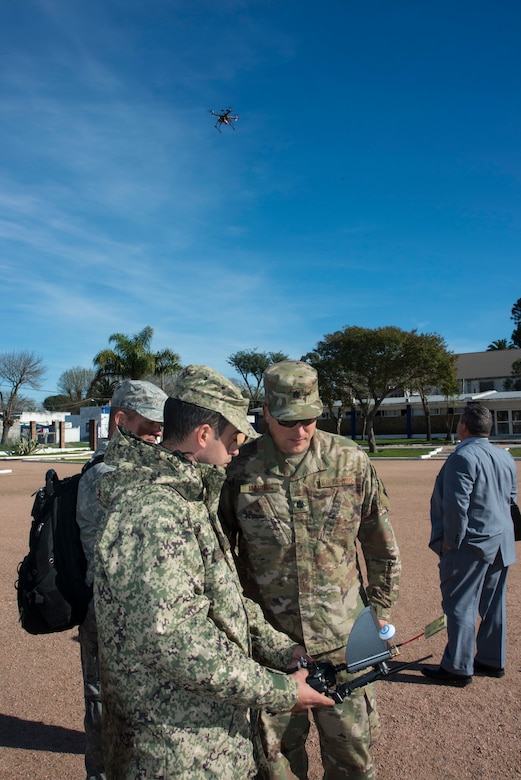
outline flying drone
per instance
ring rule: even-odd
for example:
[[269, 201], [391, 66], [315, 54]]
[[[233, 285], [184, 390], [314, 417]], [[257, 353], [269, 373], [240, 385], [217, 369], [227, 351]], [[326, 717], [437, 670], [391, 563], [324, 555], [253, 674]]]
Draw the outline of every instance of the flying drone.
[[232, 130], [236, 130], [232, 123], [234, 121], [238, 121], [238, 115], [231, 115], [232, 108], [227, 108], [229, 109], [224, 109], [220, 112], [216, 112], [212, 110], [210, 112], [212, 116], [217, 117], [215, 128], [221, 133], [221, 125], [226, 125], [232, 128]]

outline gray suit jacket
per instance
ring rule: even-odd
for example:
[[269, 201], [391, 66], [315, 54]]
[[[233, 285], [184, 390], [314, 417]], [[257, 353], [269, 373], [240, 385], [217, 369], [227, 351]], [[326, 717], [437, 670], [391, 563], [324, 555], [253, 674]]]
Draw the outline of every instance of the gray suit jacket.
[[514, 460], [507, 451], [491, 443], [488, 438], [473, 438], [461, 442], [442, 468], [437, 478], [431, 500], [431, 537], [429, 545], [439, 556], [442, 551], [442, 539], [452, 549], [467, 548], [479, 558], [492, 563], [500, 549], [504, 565], [508, 566], [516, 561], [514, 534], [509, 502], [517, 497], [516, 469]]

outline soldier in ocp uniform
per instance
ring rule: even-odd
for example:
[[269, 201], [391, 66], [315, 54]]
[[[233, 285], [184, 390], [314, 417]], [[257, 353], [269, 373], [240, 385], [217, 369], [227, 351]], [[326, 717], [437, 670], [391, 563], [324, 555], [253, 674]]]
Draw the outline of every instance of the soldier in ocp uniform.
[[162, 446], [149, 443], [121, 428], [116, 431], [107, 450], [104, 463], [117, 468], [100, 480], [99, 498], [106, 509], [96, 546], [95, 604], [100, 642], [100, 661], [103, 696], [103, 740], [107, 780], [135, 780], [140, 777], [161, 780], [243, 780], [256, 776], [249, 708], [281, 712], [316, 706], [330, 707], [332, 701], [306, 684], [307, 671], [303, 668], [291, 675], [282, 672], [306, 651], [267, 624], [258, 605], [244, 599], [229, 546], [216, 514], [226, 466], [246, 436], [256, 435], [246, 419], [247, 402], [231, 382], [205, 366], [189, 366], [181, 372], [173, 396], [165, 402]]
[[[367, 603], [373, 606], [382, 625], [388, 622], [390, 607], [397, 597], [400, 568], [399, 553], [388, 515], [389, 502], [384, 488], [367, 456], [352, 440], [315, 429], [323, 408], [315, 369], [302, 361], [285, 361], [269, 367], [264, 374], [265, 403], [263, 409], [268, 429], [262, 437], [245, 444], [228, 469], [228, 476], [221, 496], [220, 515], [234, 551], [245, 593], [260, 604], [270, 623], [305, 648], [317, 660], [329, 660], [336, 665], [345, 661], [345, 645], [355, 619]], [[372, 684], [356, 690], [334, 709], [313, 712], [320, 738], [324, 775], [327, 780], [372, 780], [375, 776], [370, 747], [378, 731], [378, 718]], [[308, 713], [275, 715], [262, 713], [262, 732], [270, 780], [307, 779], [306, 739], [309, 729]], [[357, 554], [357, 540], [367, 566], [367, 587], [364, 586]]]

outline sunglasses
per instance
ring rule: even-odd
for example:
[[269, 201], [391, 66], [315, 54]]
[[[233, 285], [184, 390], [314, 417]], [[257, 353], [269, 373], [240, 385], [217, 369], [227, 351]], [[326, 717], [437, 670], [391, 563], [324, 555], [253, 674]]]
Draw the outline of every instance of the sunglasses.
[[314, 423], [319, 418], [311, 418], [311, 419], [288, 421], [276, 420], [279, 425], [286, 428], [292, 428], [298, 425], [305, 427], [310, 425]]

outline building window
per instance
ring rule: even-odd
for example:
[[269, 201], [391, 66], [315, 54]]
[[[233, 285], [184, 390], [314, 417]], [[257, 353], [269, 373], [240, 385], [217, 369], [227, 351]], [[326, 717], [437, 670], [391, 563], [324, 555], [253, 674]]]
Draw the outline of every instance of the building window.
[[496, 411], [496, 421], [497, 435], [508, 435], [510, 431], [509, 420], [509, 415], [507, 410], [503, 411]]
[[513, 434], [517, 434], [517, 435], [521, 434], [521, 410], [512, 410], [512, 430]]

